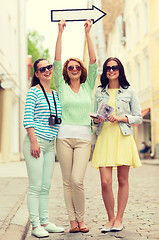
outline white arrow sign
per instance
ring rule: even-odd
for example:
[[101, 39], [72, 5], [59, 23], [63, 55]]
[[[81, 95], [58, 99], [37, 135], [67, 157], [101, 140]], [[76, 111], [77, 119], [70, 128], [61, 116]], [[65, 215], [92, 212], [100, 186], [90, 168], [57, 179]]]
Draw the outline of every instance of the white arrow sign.
[[93, 24], [100, 20], [102, 18], [107, 14], [101, 10], [93, 5], [91, 9], [69, 9], [55, 10], [51, 10], [51, 22], [58, 22], [62, 19], [64, 19], [66, 21], [86, 21], [87, 19], [91, 19], [93, 23]]

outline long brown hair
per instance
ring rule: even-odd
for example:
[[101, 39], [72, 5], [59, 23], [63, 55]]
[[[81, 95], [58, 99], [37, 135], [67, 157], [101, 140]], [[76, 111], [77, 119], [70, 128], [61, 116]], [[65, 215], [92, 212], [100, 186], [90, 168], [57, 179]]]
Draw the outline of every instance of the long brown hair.
[[72, 57], [74, 58], [70, 58], [67, 60], [66, 61], [64, 64], [63, 69], [63, 74], [65, 82], [69, 84], [67, 85], [70, 85], [70, 79], [68, 75], [67, 68], [69, 62], [71, 61], [75, 61], [79, 63], [81, 67], [81, 70], [80, 83], [84, 83], [86, 81], [87, 75], [87, 70], [83, 63], [80, 59], [76, 58]]
[[109, 82], [109, 78], [108, 80], [106, 72], [106, 67], [109, 61], [114, 61], [118, 64], [119, 70], [119, 83], [121, 87], [125, 89], [129, 87], [130, 85], [130, 84], [127, 80], [124, 69], [123, 65], [119, 59], [115, 57], [110, 57], [104, 62], [103, 67], [103, 71], [100, 78], [101, 84], [99, 87], [102, 87], [104, 90]]
[[31, 87], [35, 86], [40, 83], [39, 78], [36, 77], [35, 72], [37, 72], [38, 68], [37, 66], [40, 61], [46, 60], [47, 61], [46, 59], [42, 58], [41, 59], [37, 59], [34, 63], [34, 72], [31, 82]]

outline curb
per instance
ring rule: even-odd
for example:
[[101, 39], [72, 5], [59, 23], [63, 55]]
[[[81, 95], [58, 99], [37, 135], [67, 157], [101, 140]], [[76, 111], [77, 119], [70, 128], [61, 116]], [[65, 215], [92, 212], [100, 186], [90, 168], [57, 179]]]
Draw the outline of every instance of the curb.
[[7, 217], [3, 223], [1, 227], [0, 234], [1, 238], [0, 239], [3, 240], [11, 240], [9, 239], [16, 240], [24, 240], [26, 236], [30, 226], [30, 222], [28, 212], [26, 201], [27, 201], [27, 192], [25, 192], [25, 193], [18, 201], [15, 205], [12, 210]]
[[147, 165], [152, 165], [159, 166], [159, 160], [157, 159], [141, 159], [141, 163]]
[[21, 240], [25, 240], [26, 237], [28, 233], [30, 226], [30, 221], [28, 217], [28, 220], [23, 234]]

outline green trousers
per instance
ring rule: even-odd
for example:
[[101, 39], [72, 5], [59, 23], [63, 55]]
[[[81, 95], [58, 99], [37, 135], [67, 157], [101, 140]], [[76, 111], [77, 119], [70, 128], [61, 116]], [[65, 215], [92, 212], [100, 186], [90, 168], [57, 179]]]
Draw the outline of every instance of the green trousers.
[[23, 145], [23, 152], [27, 168], [29, 182], [28, 195], [28, 207], [30, 218], [31, 224], [32, 222], [32, 227], [35, 227], [43, 224], [47, 224], [49, 221], [48, 216], [48, 212], [49, 192], [50, 190], [53, 173], [55, 161], [54, 146], [54, 141], [50, 141], [37, 137], [37, 140], [41, 150], [40, 157], [36, 159], [31, 154], [31, 143], [28, 135], [26, 135]]

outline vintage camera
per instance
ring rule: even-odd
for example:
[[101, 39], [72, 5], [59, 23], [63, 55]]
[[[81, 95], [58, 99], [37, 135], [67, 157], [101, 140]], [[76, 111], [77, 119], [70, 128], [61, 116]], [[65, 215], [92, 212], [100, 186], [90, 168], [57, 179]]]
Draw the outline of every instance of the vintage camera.
[[61, 124], [62, 121], [60, 117], [59, 119], [56, 115], [50, 115], [49, 120], [49, 125], [50, 125], [53, 126], [51, 125]]

